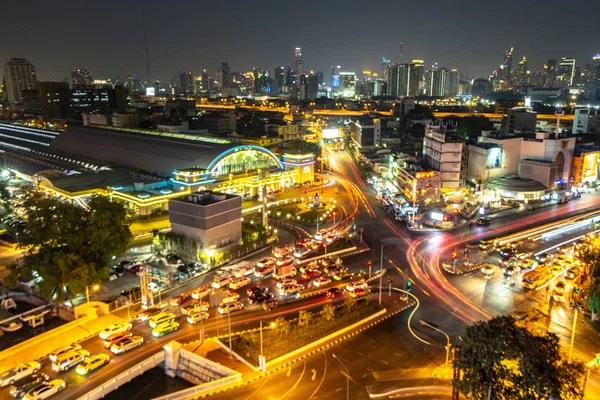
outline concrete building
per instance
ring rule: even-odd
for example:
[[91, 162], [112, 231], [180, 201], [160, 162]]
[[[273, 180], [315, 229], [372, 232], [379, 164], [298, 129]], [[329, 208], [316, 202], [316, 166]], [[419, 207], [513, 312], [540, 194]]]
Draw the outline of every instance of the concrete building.
[[502, 120], [502, 130], [505, 134], [514, 133], [532, 133], [536, 131], [537, 113], [532, 111], [530, 107], [515, 107], [508, 110], [507, 115]]
[[242, 215], [242, 198], [239, 196], [209, 191], [202, 191], [192, 193], [182, 198], [169, 200], [169, 217], [173, 233], [181, 235], [196, 241], [201, 249], [219, 249], [231, 245], [237, 245], [241, 241], [242, 235], [241, 229]]
[[573, 134], [582, 133], [588, 133], [588, 124], [590, 117], [590, 108], [578, 108], [575, 110], [572, 131]]
[[445, 91], [445, 97], [456, 97], [459, 93], [459, 88], [460, 74], [457, 69], [451, 69], [447, 74], [446, 86]]
[[350, 126], [350, 131], [352, 138], [360, 148], [380, 146], [381, 137], [381, 119], [364, 116], [365, 117], [360, 117], [351, 121]]
[[425, 165], [430, 168], [441, 173], [441, 188], [449, 190], [454, 189], [458, 189], [464, 186], [466, 180], [467, 166], [467, 150], [463, 139], [456, 136], [456, 131], [454, 127], [447, 124], [434, 125], [426, 124], [425, 133], [423, 144], [423, 160]]
[[42, 113], [43, 122], [51, 122], [55, 120], [67, 120], [69, 116], [69, 102], [70, 90], [68, 84], [65, 82], [39, 82], [40, 100], [40, 105]]
[[354, 72], [339, 72], [339, 85], [341, 93], [341, 97], [348, 98], [354, 98], [356, 91], [356, 76]]
[[203, 115], [203, 125], [205, 129], [207, 129], [210, 134], [216, 135], [222, 137], [226, 137], [230, 134], [236, 130], [236, 119], [234, 113], [230, 112], [208, 112]]
[[78, 86], [84, 86], [93, 85], [94, 83], [92, 72], [91, 70], [84, 68], [73, 68], [71, 71], [71, 84], [73, 87]]
[[21, 58], [12, 58], [4, 65], [4, 72], [7, 95], [7, 98], [10, 103], [22, 102], [23, 98], [23, 91], [28, 90], [38, 90], [38, 82], [35, 67], [32, 63], [25, 59]]
[[571, 167], [571, 183], [576, 186], [578, 185], [596, 181], [599, 177], [598, 168], [598, 163], [600, 155], [600, 147], [593, 145], [585, 145], [583, 146], [577, 146], [574, 153], [572, 166]]
[[562, 58], [559, 64], [558, 71], [558, 79], [564, 82], [569, 86], [573, 84], [575, 74], [576, 60], [573, 58]]

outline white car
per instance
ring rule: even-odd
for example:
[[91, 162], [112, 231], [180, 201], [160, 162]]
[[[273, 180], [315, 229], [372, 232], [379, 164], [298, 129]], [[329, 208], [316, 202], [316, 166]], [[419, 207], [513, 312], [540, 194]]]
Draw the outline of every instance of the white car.
[[313, 282], [313, 286], [318, 287], [326, 285], [332, 282], [331, 281], [329, 278], [325, 277], [317, 277]]
[[279, 289], [279, 294], [282, 296], [290, 295], [295, 294], [304, 289], [304, 286], [300, 284], [291, 284], [289, 285], [285, 285]]
[[236, 302], [224, 303], [220, 305], [219, 305], [217, 310], [219, 314], [224, 315], [222, 314], [227, 314], [233, 311], [240, 310], [244, 308], [244, 306], [242, 302], [238, 301]]
[[266, 257], [257, 262], [256, 265], [258, 267], [264, 267], [269, 265], [273, 265], [275, 263], [275, 259], [272, 257]]
[[35, 388], [24, 396], [24, 399], [29, 400], [41, 400], [46, 399], [57, 393], [62, 392], [66, 386], [65, 380], [60, 379], [57, 379], [47, 382], [40, 386]]
[[279, 266], [284, 266], [292, 264], [294, 262], [294, 258], [290, 256], [286, 256], [282, 258], [281, 258], [276, 261], [276, 265]]
[[188, 315], [195, 312], [207, 312], [210, 306], [208, 302], [202, 302], [200, 303], [193, 303], [187, 306], [182, 307], [181, 310], [182, 315]]
[[227, 285], [230, 281], [231, 280], [230, 276], [226, 275], [225, 276], [219, 277], [214, 279], [211, 286], [216, 289], [218, 289], [222, 287]]
[[251, 281], [249, 277], [243, 276], [244, 277], [235, 278], [231, 280], [229, 284], [229, 288], [234, 289], [239, 289], [251, 283]]
[[124, 321], [126, 322], [122, 322], [114, 324], [113, 324], [102, 330], [99, 334], [100, 340], [104, 340], [109, 336], [115, 333], [118, 333], [128, 331], [132, 329], [132, 325], [130, 322]]
[[365, 290], [368, 288], [368, 284], [366, 282], [362, 281], [355, 281], [357, 282], [352, 282], [350, 283], [345, 287], [346, 291], [353, 291], [357, 289], [361, 289]]
[[210, 292], [210, 288], [207, 286], [203, 286], [193, 291], [191, 296], [192, 296], [193, 299], [198, 300], [202, 299], [204, 297], [208, 296]]
[[285, 286], [288, 285], [294, 285], [298, 282], [294, 279], [290, 278], [286, 278], [286, 279], [279, 280], [276, 285], [277, 288], [280, 289]]
[[55, 350], [50, 354], [49, 358], [52, 362], [56, 361], [57, 357], [72, 351], [82, 349], [81, 345], [77, 344], [73, 344], [71, 345], [65, 346], [61, 348]]
[[222, 303], [226, 303], [238, 301], [240, 297], [239, 293], [233, 291], [225, 290], [222, 295]]
[[196, 312], [191, 312], [187, 317], [187, 322], [191, 324], [195, 324], [201, 321], [206, 321], [209, 317], [209, 316], [208, 312], [202, 311], [194, 311]]
[[5, 387], [5, 386], [14, 384], [14, 382], [38, 372], [41, 367], [41, 363], [34, 361], [25, 364], [21, 364], [11, 369], [4, 372], [0, 375], [0, 387]]
[[312, 251], [311, 249], [304, 246], [296, 246], [293, 253], [294, 257], [299, 258], [303, 257], [310, 254]]
[[254, 272], [254, 267], [250, 266], [243, 266], [245, 267], [240, 267], [236, 268], [233, 272], [234, 277], [239, 278], [244, 277], [250, 275]]

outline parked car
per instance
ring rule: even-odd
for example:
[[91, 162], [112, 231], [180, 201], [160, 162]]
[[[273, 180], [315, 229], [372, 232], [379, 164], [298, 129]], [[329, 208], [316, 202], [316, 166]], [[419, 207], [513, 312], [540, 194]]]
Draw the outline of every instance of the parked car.
[[32, 361], [24, 364], [20, 364], [13, 368], [3, 372], [0, 376], [0, 387], [5, 387], [5, 386], [14, 384], [17, 381], [38, 372], [41, 368], [41, 364], [36, 361]]
[[63, 391], [66, 386], [65, 380], [60, 379], [57, 379], [47, 382], [40, 386], [32, 390], [24, 396], [24, 399], [29, 400], [43, 400], [48, 398], [53, 395]]
[[140, 336], [133, 336], [128, 338], [124, 339], [113, 344], [110, 349], [114, 354], [121, 354], [133, 348], [140, 346], [144, 343], [144, 339]]

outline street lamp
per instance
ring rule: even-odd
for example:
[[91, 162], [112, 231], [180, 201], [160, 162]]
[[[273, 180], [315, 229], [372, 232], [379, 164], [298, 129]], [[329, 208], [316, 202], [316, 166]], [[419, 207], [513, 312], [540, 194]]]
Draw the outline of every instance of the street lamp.
[[337, 360], [344, 369], [346, 372], [347, 386], [346, 395], [347, 393], [346, 399], [349, 400], [350, 398], [349, 393], [349, 382], [350, 384], [349, 378], [350, 376], [348, 368], [345, 365], [339, 357], [334, 353], [333, 352], [333, 357]]
[[451, 346], [449, 336], [436, 325], [426, 320], [421, 319], [420, 322], [423, 325], [431, 329], [441, 333], [445, 335], [447, 339], [447, 345], [445, 346], [446, 352], [446, 360], [445, 364], [446, 368], [448, 366], [449, 356]]
[[[86, 298], [88, 304], [90, 301], [89, 285], [88, 287], [86, 284]], [[100, 285], [96, 284], [92, 286], [92, 292], [96, 292], [100, 289]]]
[[263, 360], [264, 358], [264, 368], [265, 367], [263, 371], [264, 373], [266, 369], [266, 358], [265, 360], [264, 357], [263, 348], [263, 321], [267, 322], [269, 327], [273, 328], [277, 326], [274, 322], [270, 323], [268, 323], [268, 321], [261, 319], [260, 322], [260, 351], [259, 362], [259, 366], [263, 366], [261, 362], [262, 358]]

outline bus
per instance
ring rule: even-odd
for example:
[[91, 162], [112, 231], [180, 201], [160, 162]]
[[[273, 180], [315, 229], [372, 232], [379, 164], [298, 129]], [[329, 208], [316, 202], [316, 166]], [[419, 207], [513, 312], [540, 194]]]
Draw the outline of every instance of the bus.
[[530, 289], [535, 289], [540, 286], [548, 282], [552, 277], [550, 271], [546, 268], [538, 268], [524, 274], [522, 281], [524, 287]]

